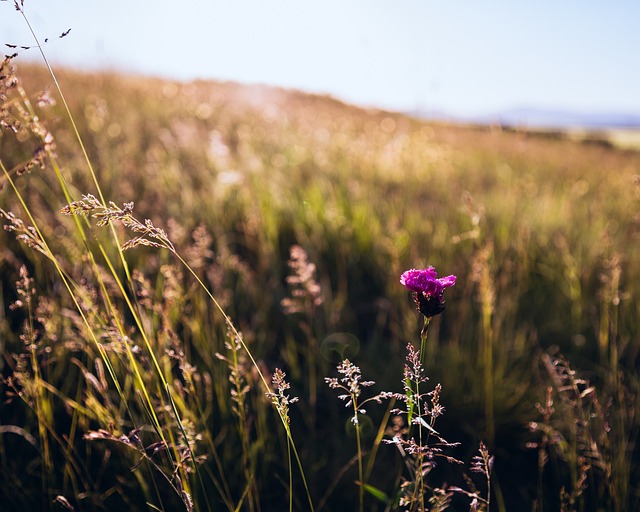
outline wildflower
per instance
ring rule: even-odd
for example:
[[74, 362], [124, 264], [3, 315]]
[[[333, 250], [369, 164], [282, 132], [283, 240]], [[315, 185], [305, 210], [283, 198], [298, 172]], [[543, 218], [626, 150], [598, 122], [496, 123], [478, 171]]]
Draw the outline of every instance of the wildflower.
[[441, 278], [437, 278], [437, 271], [431, 266], [426, 269], [411, 269], [404, 272], [401, 276], [400, 281], [406, 288], [414, 293], [414, 299], [418, 309], [425, 317], [430, 318], [440, 313], [445, 309], [443, 297], [444, 289], [453, 286], [456, 281], [456, 275], [451, 275]]

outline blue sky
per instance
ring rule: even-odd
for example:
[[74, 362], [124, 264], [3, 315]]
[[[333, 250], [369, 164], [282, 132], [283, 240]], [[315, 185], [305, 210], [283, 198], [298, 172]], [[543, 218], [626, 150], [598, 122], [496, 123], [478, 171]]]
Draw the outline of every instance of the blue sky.
[[[51, 39], [44, 49], [54, 64], [96, 70], [114, 70], [181, 79], [208, 78], [278, 85], [329, 94], [353, 103], [405, 111], [420, 109], [461, 116], [489, 114], [517, 107], [534, 107], [586, 112], [640, 113], [640, 1], [631, 0], [541, 0], [533, 2], [498, 0], [248, 0], [108, 0], [25, 0], [25, 12], [39, 37]], [[31, 44], [32, 39], [12, 1], [0, 1], [0, 43]], [[71, 27], [71, 33], [61, 40], [55, 37]], [[20, 58], [38, 58], [32, 50]]]

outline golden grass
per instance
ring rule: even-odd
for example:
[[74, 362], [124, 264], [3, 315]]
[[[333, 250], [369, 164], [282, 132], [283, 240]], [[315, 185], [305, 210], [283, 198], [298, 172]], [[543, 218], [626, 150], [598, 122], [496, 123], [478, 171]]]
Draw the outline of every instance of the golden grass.
[[[640, 231], [639, 152], [557, 135], [427, 122], [392, 113], [358, 109], [330, 98], [262, 87], [210, 82], [179, 83], [138, 77], [61, 71], [58, 76], [102, 191], [102, 200], [59, 102], [51, 111], [38, 99], [51, 80], [38, 66], [20, 66], [20, 81], [27, 90], [2, 100], [7, 113], [25, 125], [14, 133], [1, 131], [0, 158], [6, 171], [0, 204], [13, 231], [0, 233], [0, 330], [5, 398], [16, 394], [0, 412], [1, 454], [2, 493], [18, 485], [8, 504], [49, 507], [59, 496], [87, 509], [189, 507], [190, 499], [201, 509], [306, 509], [320, 502], [329, 509], [353, 508], [365, 497], [354, 490], [343, 413], [320, 383], [335, 362], [323, 357], [323, 340], [341, 340], [381, 389], [397, 389], [402, 373], [404, 344], [417, 338], [422, 324], [398, 280], [403, 270], [432, 264], [459, 279], [447, 296], [447, 310], [431, 322], [425, 362], [430, 379], [440, 383], [447, 413], [439, 422], [448, 439], [464, 441], [457, 458], [470, 460], [480, 438], [486, 440], [496, 459], [493, 508], [550, 510], [560, 499], [630, 511], [638, 502], [637, 419], [640, 295]], [[552, 462], [541, 464], [526, 443], [542, 442], [525, 428], [546, 413], [534, 404], [546, 400], [548, 385], [559, 397], [567, 396], [543, 354], [560, 350], [597, 387], [588, 404], [610, 404], [605, 414], [584, 419], [580, 436], [600, 442], [597, 463], [590, 463], [591, 486], [581, 494], [577, 488], [589, 453], [576, 441], [554, 459], [552, 442], [545, 445]], [[368, 474], [369, 493], [391, 496], [402, 464], [376, 440], [366, 473], [358, 456], [359, 475]], [[67, 212], [86, 208], [135, 229], [133, 236], [117, 223], [109, 230], [57, 212], [86, 195]], [[289, 409], [264, 378], [283, 367], [298, 402]], [[304, 252], [304, 265], [314, 265], [313, 280], [299, 280], [290, 260], [292, 246]], [[34, 278], [30, 307], [8, 308], [18, 299], [15, 282]], [[549, 415], [550, 428], [576, 437], [573, 424]], [[296, 311], [293, 282], [314, 288]], [[384, 410], [370, 411], [374, 423], [386, 418]], [[369, 510], [385, 509], [372, 497]], [[52, 155], [28, 167], [41, 152]], [[13, 445], [8, 434], [24, 432]], [[456, 479], [444, 469], [435, 476]], [[603, 438], [603, 417], [611, 430]], [[36, 454], [29, 439], [41, 443]], [[34, 112], [17, 107], [28, 102]]]

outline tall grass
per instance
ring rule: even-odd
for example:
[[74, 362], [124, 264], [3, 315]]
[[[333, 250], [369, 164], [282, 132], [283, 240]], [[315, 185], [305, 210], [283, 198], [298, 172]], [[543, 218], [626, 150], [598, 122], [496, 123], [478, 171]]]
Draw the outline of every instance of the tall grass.
[[[3, 406], [0, 410], [0, 508], [102, 510], [391, 510], [403, 506], [411, 510], [438, 509], [635, 510], [640, 503], [637, 437], [640, 253], [636, 249], [640, 233], [639, 154], [599, 144], [491, 127], [468, 127], [424, 122], [396, 114], [356, 109], [328, 98], [226, 83], [180, 83], [111, 74], [88, 75], [62, 70], [56, 82], [43, 67], [21, 64], [19, 77], [11, 69], [14, 59], [3, 63], [0, 207], [8, 230], [0, 234], [1, 337]], [[429, 322], [428, 340], [419, 340], [424, 323], [398, 279], [403, 270], [432, 264], [458, 275], [457, 285], [447, 292], [447, 310]], [[425, 393], [421, 372], [415, 369], [407, 391], [405, 347], [410, 339], [419, 348], [433, 398], [419, 414], [446, 407], [436, 425], [414, 427], [418, 458], [403, 457], [400, 440], [411, 441], [391, 412], [402, 398]], [[324, 381], [347, 358], [389, 395], [368, 404], [366, 416], [346, 413]], [[447, 440], [447, 457], [469, 463], [485, 480], [471, 480], [458, 463], [424, 464], [433, 431]]]

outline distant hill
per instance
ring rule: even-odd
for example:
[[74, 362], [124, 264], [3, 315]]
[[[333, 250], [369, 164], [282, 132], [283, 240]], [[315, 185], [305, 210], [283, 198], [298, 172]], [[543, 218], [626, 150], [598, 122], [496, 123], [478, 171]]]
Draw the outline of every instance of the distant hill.
[[521, 107], [486, 115], [466, 117], [462, 116], [456, 117], [447, 116], [433, 112], [429, 113], [419, 112], [414, 114], [422, 118], [441, 119], [445, 118], [452, 121], [469, 122], [476, 124], [498, 124], [503, 126], [524, 128], [543, 129], [574, 129], [579, 128], [591, 130], [628, 129], [640, 128], [640, 113], [604, 112], [579, 112], [564, 110], [525, 107]]
[[509, 125], [539, 127], [560, 128], [579, 128], [600, 129], [623, 128], [640, 128], [640, 114], [608, 112], [596, 113], [581, 113], [568, 111], [527, 108], [520, 108], [503, 112], [493, 117], [503, 124]]

